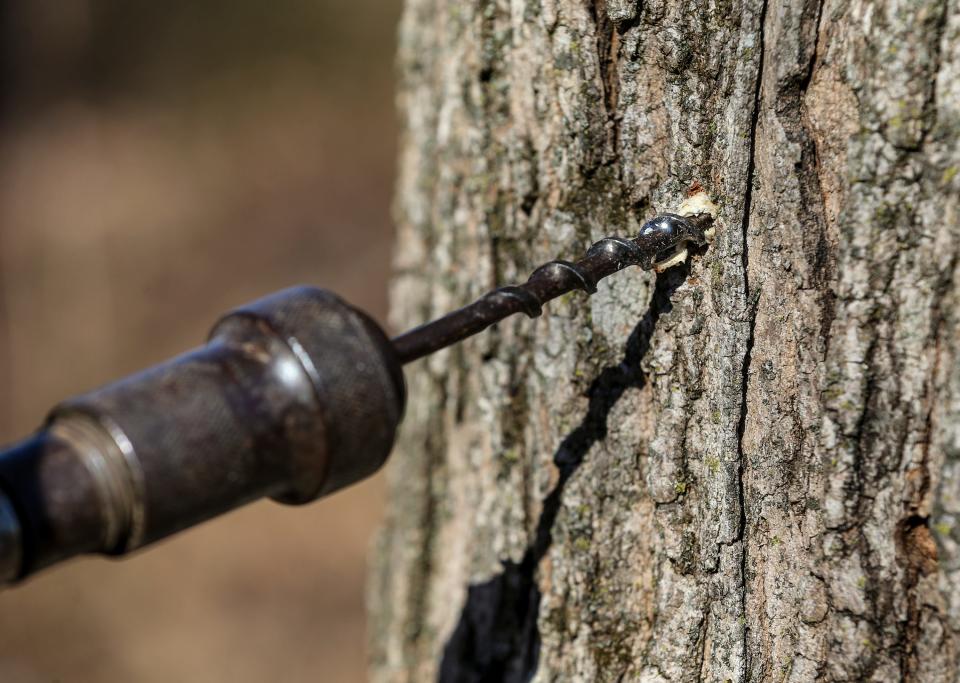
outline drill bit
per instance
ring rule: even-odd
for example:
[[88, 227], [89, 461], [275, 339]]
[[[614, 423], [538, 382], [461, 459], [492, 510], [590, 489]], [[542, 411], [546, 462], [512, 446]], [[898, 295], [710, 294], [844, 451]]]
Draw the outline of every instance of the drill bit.
[[390, 341], [374, 321], [332, 293], [307, 286], [283, 290], [229, 312], [214, 327], [206, 344], [150, 369], [57, 404], [44, 426], [27, 439], [0, 451], [0, 584], [18, 581], [46, 567], [86, 552], [122, 555], [261, 497], [291, 504], [307, 503], [367, 477], [379, 468], [389, 455], [404, 409], [406, 393], [402, 365], [449, 346], [519, 311], [537, 317], [546, 302], [576, 288], [592, 295], [600, 279], [632, 265], [661, 270], [686, 260], [688, 244], [703, 246], [711, 240], [714, 208], [704, 194], [691, 197], [672, 214], [661, 215], [644, 224], [636, 238], [607, 237], [599, 241], [576, 263], [556, 259], [540, 267], [522, 284], [497, 288], [474, 303]]
[[451, 345], [475, 334], [511, 315], [521, 312], [532, 318], [540, 315], [545, 302], [577, 289], [593, 295], [600, 280], [629, 266], [637, 265], [644, 269], [662, 270], [685, 261], [688, 242], [700, 247], [706, 245], [712, 237], [713, 216], [708, 211], [685, 216], [669, 213], [659, 215], [643, 225], [636, 238], [606, 237], [593, 244], [582, 259], [574, 263], [556, 259], [537, 268], [523, 284], [500, 287], [468, 305], [392, 339], [401, 363], [406, 364]]

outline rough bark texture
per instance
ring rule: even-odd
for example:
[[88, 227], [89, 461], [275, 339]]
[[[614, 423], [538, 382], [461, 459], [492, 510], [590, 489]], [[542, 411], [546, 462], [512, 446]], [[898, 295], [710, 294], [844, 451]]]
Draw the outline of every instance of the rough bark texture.
[[558, 255], [575, 256], [603, 234], [629, 235], [647, 217], [676, 206], [689, 191], [702, 186], [720, 206], [716, 243], [686, 266], [659, 276], [633, 271], [608, 279], [592, 299], [574, 293], [552, 304], [537, 322], [518, 319], [407, 369], [411, 398], [402, 443], [391, 465], [392, 502], [371, 587], [373, 676], [377, 681], [894, 681], [957, 681], [960, 668], [960, 233], [960, 3], [956, 0], [715, 0], [483, 0], [473, 3], [408, 0], [401, 32], [402, 108], [406, 124], [397, 207], [400, 229], [393, 311], [398, 328], [431, 318]]

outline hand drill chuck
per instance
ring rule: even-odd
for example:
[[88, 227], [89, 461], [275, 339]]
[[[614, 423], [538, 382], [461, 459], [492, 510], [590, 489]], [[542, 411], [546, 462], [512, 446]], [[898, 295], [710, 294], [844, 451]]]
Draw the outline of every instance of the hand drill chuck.
[[57, 562], [82, 553], [123, 554], [246, 503], [266, 496], [291, 505], [311, 501], [374, 473], [386, 459], [403, 412], [405, 397], [402, 369], [393, 347], [376, 323], [329, 292], [309, 287], [283, 291], [230, 313], [215, 326], [206, 345], [159, 366], [57, 406], [42, 431], [0, 455], [0, 582], [19, 579]]

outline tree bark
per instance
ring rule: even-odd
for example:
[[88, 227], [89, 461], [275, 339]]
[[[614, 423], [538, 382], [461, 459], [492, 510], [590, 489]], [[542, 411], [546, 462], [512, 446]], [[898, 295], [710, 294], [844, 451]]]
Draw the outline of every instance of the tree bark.
[[390, 468], [391, 502], [371, 586], [373, 679], [380, 681], [957, 681], [960, 677], [960, 221], [960, 1], [869, 2], [861, 0], [647, 0], [483, 0], [473, 3], [408, 0], [401, 30], [401, 108], [406, 121], [397, 204], [399, 239], [393, 306], [398, 329], [432, 318], [555, 257], [575, 257], [604, 234], [629, 235], [645, 220], [702, 187], [721, 208], [711, 248], [660, 276], [635, 270], [607, 279], [592, 299], [576, 292], [550, 304], [537, 322], [519, 318], [407, 369], [411, 399], [401, 444]]

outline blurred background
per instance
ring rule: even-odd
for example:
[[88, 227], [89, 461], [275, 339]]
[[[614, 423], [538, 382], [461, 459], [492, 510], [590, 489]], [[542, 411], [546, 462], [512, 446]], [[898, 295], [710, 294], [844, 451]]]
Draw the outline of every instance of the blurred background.
[[[35, 429], [52, 403], [197, 345], [222, 311], [269, 291], [300, 282], [330, 287], [384, 321], [392, 232], [388, 214], [394, 167], [393, 55], [400, 0], [0, 0], [0, 435], [7, 443]], [[365, 679], [364, 587], [366, 554], [381, 511], [382, 481], [378, 478], [303, 509], [260, 503], [195, 529], [122, 562], [88, 558], [48, 572], [18, 589], [0, 593], [0, 681], [7, 683], [114, 681], [353, 681]]]

